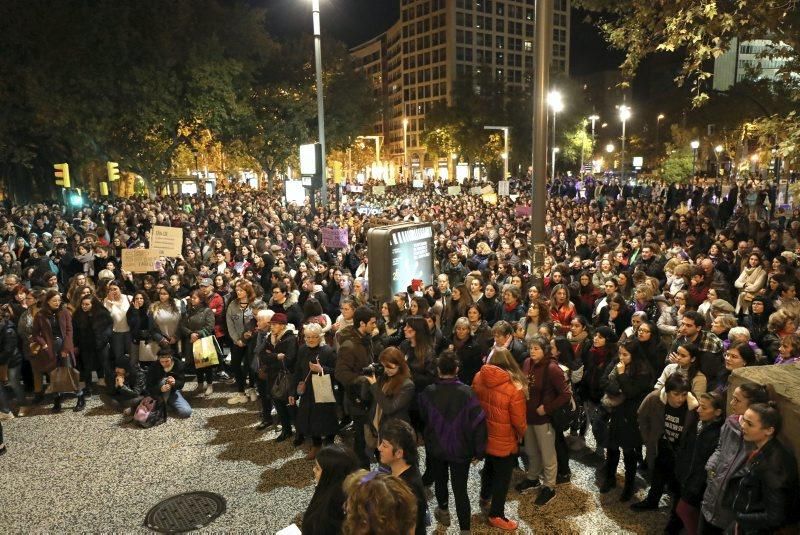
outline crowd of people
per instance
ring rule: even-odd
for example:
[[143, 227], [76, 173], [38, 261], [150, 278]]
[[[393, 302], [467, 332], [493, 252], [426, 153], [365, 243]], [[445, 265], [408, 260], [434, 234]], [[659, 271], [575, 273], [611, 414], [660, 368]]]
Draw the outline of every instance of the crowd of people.
[[[318, 484], [302, 524], [302, 533], [423, 533], [434, 520], [450, 526], [448, 484], [452, 490], [459, 530], [469, 534], [472, 508], [467, 493], [470, 465], [481, 461], [479, 507], [491, 526], [510, 531], [518, 526], [504, 509], [514, 470], [522, 466], [525, 476], [514, 491], [536, 491], [535, 505], [544, 508], [571, 477], [569, 458], [584, 454], [602, 464], [597, 483], [600, 494], [614, 490], [621, 458], [625, 474], [619, 500], [632, 501], [644, 473], [650, 485], [644, 498], [629, 505], [635, 511], [657, 509], [665, 492], [671, 499], [667, 533], [772, 533], [799, 520], [797, 466], [790, 449], [777, 439], [784, 422], [766, 387], [745, 383], [730, 389], [731, 374], [740, 367], [785, 365], [800, 361], [800, 301], [796, 296], [800, 263], [800, 212], [776, 206], [769, 193], [751, 195], [760, 185], [699, 183], [679, 188], [649, 183], [632, 186], [586, 181], [575, 187], [553, 186], [547, 212], [547, 255], [542, 268], [530, 265], [531, 228], [523, 197], [500, 197], [495, 205], [471, 195], [443, 196], [437, 190], [394, 188], [381, 197], [352, 195], [337, 214], [285, 203], [279, 196], [240, 188], [208, 196], [175, 196], [97, 201], [69, 215], [58, 205], [5, 206], [0, 212], [0, 318], [2, 330], [0, 421], [32, 414], [32, 407], [46, 403], [57, 414], [68, 399], [79, 413], [94, 394], [134, 419], [147, 399], [177, 419], [192, 417], [192, 400], [235, 389], [226, 403], [258, 408], [260, 430], [280, 430], [275, 440], [306, 448]], [[376, 303], [370, 298], [366, 233], [374, 225], [411, 220], [432, 223], [435, 279]], [[184, 228], [182, 255], [158, 259], [151, 273], [132, 274], [122, 264], [122, 250], [148, 247], [154, 225]], [[349, 245], [335, 250], [323, 245], [321, 228], [347, 228]], [[219, 363], [209, 366], [198, 355], [199, 341], [213, 339]], [[426, 508], [429, 495], [437, 502], [432, 513]], [[7, 452], [0, 424], [0, 454]], [[333, 442], [342, 434], [348, 447]]]

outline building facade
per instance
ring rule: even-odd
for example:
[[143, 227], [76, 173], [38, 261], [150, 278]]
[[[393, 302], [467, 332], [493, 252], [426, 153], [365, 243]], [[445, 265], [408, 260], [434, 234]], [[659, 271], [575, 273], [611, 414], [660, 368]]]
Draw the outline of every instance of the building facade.
[[788, 60], [783, 58], [775, 58], [759, 57], [762, 53], [769, 51], [774, 42], [769, 40], [757, 40], [741, 41], [733, 38], [729, 49], [719, 57], [715, 58], [714, 65], [713, 90], [724, 91], [746, 78], [753, 76], [758, 79], [765, 79], [776, 80], [779, 70], [785, 66]]
[[[351, 54], [357, 67], [369, 76], [382, 105], [382, 116], [369, 134], [383, 136], [383, 159], [391, 160], [403, 176], [434, 172], [438, 166], [421, 142], [427, 112], [437, 105], [450, 102], [456, 80], [491, 72], [494, 78], [514, 90], [529, 90], [533, 71], [534, 12], [536, 0], [400, 0], [400, 19], [384, 33], [352, 49]], [[554, 0], [552, 67], [566, 74], [569, 68], [570, 0]]]

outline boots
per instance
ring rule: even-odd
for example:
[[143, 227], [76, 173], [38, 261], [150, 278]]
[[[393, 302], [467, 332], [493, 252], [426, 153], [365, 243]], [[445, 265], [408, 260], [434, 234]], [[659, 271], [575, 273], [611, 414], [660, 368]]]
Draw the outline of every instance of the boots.
[[73, 412], [80, 412], [84, 410], [86, 405], [85, 400], [85, 394], [82, 393], [78, 395], [76, 406], [73, 408]]
[[608, 450], [606, 461], [602, 468], [603, 477], [603, 481], [601, 485], [599, 485], [599, 492], [605, 494], [617, 486], [616, 477], [616, 472], [619, 460], [619, 450]]
[[54, 413], [60, 413], [62, 408], [61, 405], [61, 396], [57, 393], [54, 399], [53, 407], [51, 408], [51, 412]]
[[625, 502], [629, 501], [632, 498], [635, 491], [635, 481], [637, 473], [637, 459], [633, 459], [629, 460], [626, 455], [625, 462], [625, 481], [623, 490], [620, 497], [620, 501]]

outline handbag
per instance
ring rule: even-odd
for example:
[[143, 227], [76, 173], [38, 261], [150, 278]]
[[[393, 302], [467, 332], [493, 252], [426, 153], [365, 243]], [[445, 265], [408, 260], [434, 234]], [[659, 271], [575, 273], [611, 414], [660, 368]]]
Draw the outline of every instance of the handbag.
[[270, 394], [273, 399], [286, 400], [291, 394], [291, 375], [284, 363], [279, 371], [276, 379], [270, 390]]
[[198, 369], [205, 368], [211, 366], [215, 366], [219, 364], [219, 356], [215, 342], [217, 341], [214, 336], [206, 336], [195, 341], [192, 348], [195, 366]]
[[155, 342], [146, 342], [142, 340], [139, 343], [139, 349], [138, 362], [154, 362], [158, 360], [159, 343]]
[[29, 359], [34, 369], [44, 373], [48, 373], [54, 370], [57, 365], [57, 360], [54, 352], [52, 358], [50, 353], [39, 343], [35, 341], [31, 341], [29, 344], [30, 355]]
[[296, 391], [299, 397], [306, 393], [307, 386], [307, 382], [310, 376], [311, 376], [311, 372], [309, 371], [304, 380], [297, 384]]
[[81, 390], [80, 381], [80, 374], [71, 364], [70, 357], [66, 357], [64, 365], [56, 367], [50, 374], [51, 385], [50, 390], [55, 393], [73, 393]]
[[[556, 408], [548, 415], [554, 428], [558, 432], [562, 432], [570, 427], [574, 421], [577, 414], [577, 406], [572, 394], [569, 380], [565, 378], [565, 383], [569, 392], [569, 400], [561, 406]], [[549, 380], [549, 365], [545, 371], [543, 381], [543, 392], [546, 391]], [[557, 365], [560, 371], [562, 367]]]
[[133, 419], [143, 428], [150, 428], [165, 422], [166, 420], [166, 411], [164, 406], [155, 398], [148, 396], [141, 400], [134, 413]]
[[315, 403], [335, 403], [336, 401], [334, 395], [332, 383], [330, 374], [313, 374], [311, 378], [314, 395], [314, 399]]

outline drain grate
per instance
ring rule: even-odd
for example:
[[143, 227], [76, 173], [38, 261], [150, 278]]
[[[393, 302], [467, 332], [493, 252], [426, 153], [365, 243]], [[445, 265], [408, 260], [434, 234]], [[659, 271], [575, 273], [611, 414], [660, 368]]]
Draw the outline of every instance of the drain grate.
[[226, 500], [221, 496], [212, 492], [198, 491], [176, 495], [161, 501], [148, 511], [145, 519], [144, 526], [159, 533], [183, 533], [202, 528], [210, 523], [226, 511]]

